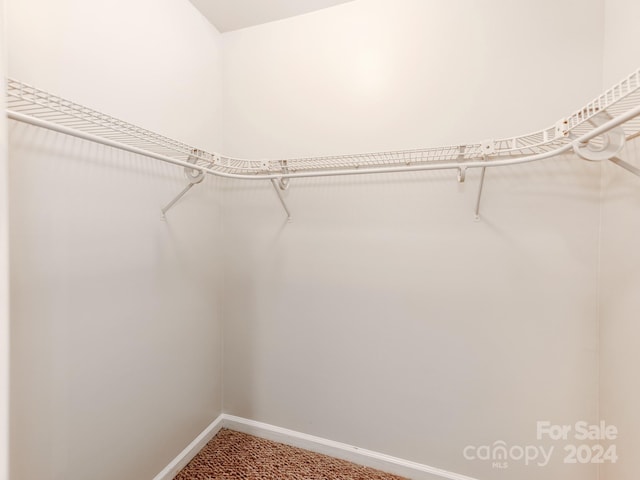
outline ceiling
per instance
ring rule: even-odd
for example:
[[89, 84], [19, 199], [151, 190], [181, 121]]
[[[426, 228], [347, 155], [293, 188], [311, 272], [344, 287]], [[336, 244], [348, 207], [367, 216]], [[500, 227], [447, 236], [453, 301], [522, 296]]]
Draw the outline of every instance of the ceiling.
[[221, 32], [226, 32], [299, 15], [322, 9], [347, 2], [352, 0], [190, 0], [207, 19]]

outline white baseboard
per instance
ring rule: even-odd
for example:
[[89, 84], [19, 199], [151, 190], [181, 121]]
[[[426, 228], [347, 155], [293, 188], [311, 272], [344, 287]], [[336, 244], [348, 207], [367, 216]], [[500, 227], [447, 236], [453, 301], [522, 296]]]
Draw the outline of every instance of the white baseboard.
[[349, 461], [358, 464], [416, 480], [477, 480], [470, 477], [458, 474], [437, 468], [409, 461], [334, 441], [255, 421], [229, 415], [223, 414], [223, 427], [278, 442]]
[[177, 474], [204, 446], [222, 428], [226, 428], [318, 453], [327, 455], [415, 480], [478, 480], [473, 478], [437, 468], [360, 448], [350, 445], [243, 418], [230, 415], [222, 414], [169, 464], [169, 465], [152, 480], [172, 480]]
[[220, 430], [223, 426], [223, 415], [220, 415], [195, 439], [173, 460], [159, 473], [155, 476], [153, 480], [172, 480]]

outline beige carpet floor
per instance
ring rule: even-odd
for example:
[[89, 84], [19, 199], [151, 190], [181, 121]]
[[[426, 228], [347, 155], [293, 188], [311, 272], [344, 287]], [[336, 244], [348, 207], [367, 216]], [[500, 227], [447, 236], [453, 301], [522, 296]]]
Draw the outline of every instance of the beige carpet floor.
[[175, 480], [263, 480], [406, 480], [406, 479], [345, 461], [226, 429], [222, 429], [175, 478]]

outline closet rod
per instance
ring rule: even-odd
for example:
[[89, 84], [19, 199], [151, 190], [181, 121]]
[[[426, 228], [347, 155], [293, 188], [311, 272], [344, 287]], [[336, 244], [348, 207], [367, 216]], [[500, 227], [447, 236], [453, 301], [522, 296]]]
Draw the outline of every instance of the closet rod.
[[[275, 180], [287, 178], [301, 178], [356, 175], [382, 173], [396, 173], [420, 171], [495, 167], [515, 165], [543, 160], [564, 154], [573, 149], [575, 143], [584, 144], [633, 119], [640, 116], [640, 104], [625, 113], [609, 120], [596, 128], [557, 148], [543, 153], [513, 158], [484, 160], [460, 161], [435, 161], [429, 164], [386, 167], [381, 167], [342, 169], [303, 172], [239, 174], [223, 172], [156, 153], [102, 137], [84, 132], [49, 121], [12, 111], [7, 109], [7, 116], [11, 119], [115, 148], [156, 159], [161, 161], [199, 171], [216, 176], [235, 179], [258, 180]], [[198, 156], [202, 160], [207, 160]]]

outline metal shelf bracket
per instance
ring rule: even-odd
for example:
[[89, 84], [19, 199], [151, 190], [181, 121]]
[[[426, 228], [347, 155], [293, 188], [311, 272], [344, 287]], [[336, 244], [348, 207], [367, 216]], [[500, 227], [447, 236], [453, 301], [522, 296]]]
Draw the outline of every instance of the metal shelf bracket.
[[[184, 167], [184, 173], [189, 183], [185, 188], [164, 207], [161, 210], [162, 214], [161, 219], [166, 221], [166, 213], [183, 197], [187, 194], [192, 187], [202, 182], [205, 177], [205, 172], [198, 168]], [[198, 158], [202, 155], [201, 151], [194, 149], [186, 162], [195, 164]]]
[[[625, 131], [621, 126], [617, 126], [610, 129], [599, 137], [600, 141], [597, 143], [590, 141], [583, 142], [579, 140], [573, 140], [572, 146], [575, 153], [582, 158], [591, 161], [599, 161], [608, 160], [619, 154], [626, 142]], [[599, 112], [588, 121], [595, 127], [599, 127], [612, 120], [611, 116], [605, 112]]]
[[483, 191], [486, 172], [487, 166], [483, 167], [482, 166], [480, 180], [477, 197], [476, 201], [475, 214], [475, 220], [478, 221], [480, 220], [480, 210], [481, 202]]
[[[290, 178], [286, 177], [281, 177], [278, 181], [279, 186], [280, 190], [287, 190], [289, 186], [290, 180]], [[286, 175], [290, 173], [289, 172], [288, 164], [287, 160], [283, 160], [279, 163], [281, 163], [281, 168], [282, 172]]]
[[292, 219], [290, 211], [286, 203], [282, 194], [281, 189], [283, 190], [285, 189], [281, 187], [281, 183], [280, 183], [275, 179], [271, 179], [271, 181], [272, 185], [287, 216], [287, 221], [291, 221]]
[[640, 168], [637, 167], [623, 160], [618, 157], [614, 156], [608, 160], [617, 165], [635, 175], [639, 177], [640, 177]]
[[620, 159], [619, 155], [626, 142], [640, 134], [640, 68], [629, 75], [578, 110], [548, 127], [525, 135], [487, 140], [480, 142], [413, 149], [284, 159], [243, 159], [198, 150], [189, 145], [145, 129], [13, 79], [7, 79], [6, 113], [8, 118], [50, 130], [182, 167], [189, 183], [174, 199], [162, 209], [163, 216], [207, 174], [223, 178], [271, 182], [289, 220], [291, 216], [282, 192], [287, 189], [292, 178], [302, 178], [444, 170], [457, 170], [459, 183], [465, 182], [467, 170], [477, 168], [482, 170], [475, 211], [478, 219], [487, 168], [521, 164], [549, 159], [574, 151], [581, 158], [592, 161], [608, 160], [640, 177], [640, 169]]

